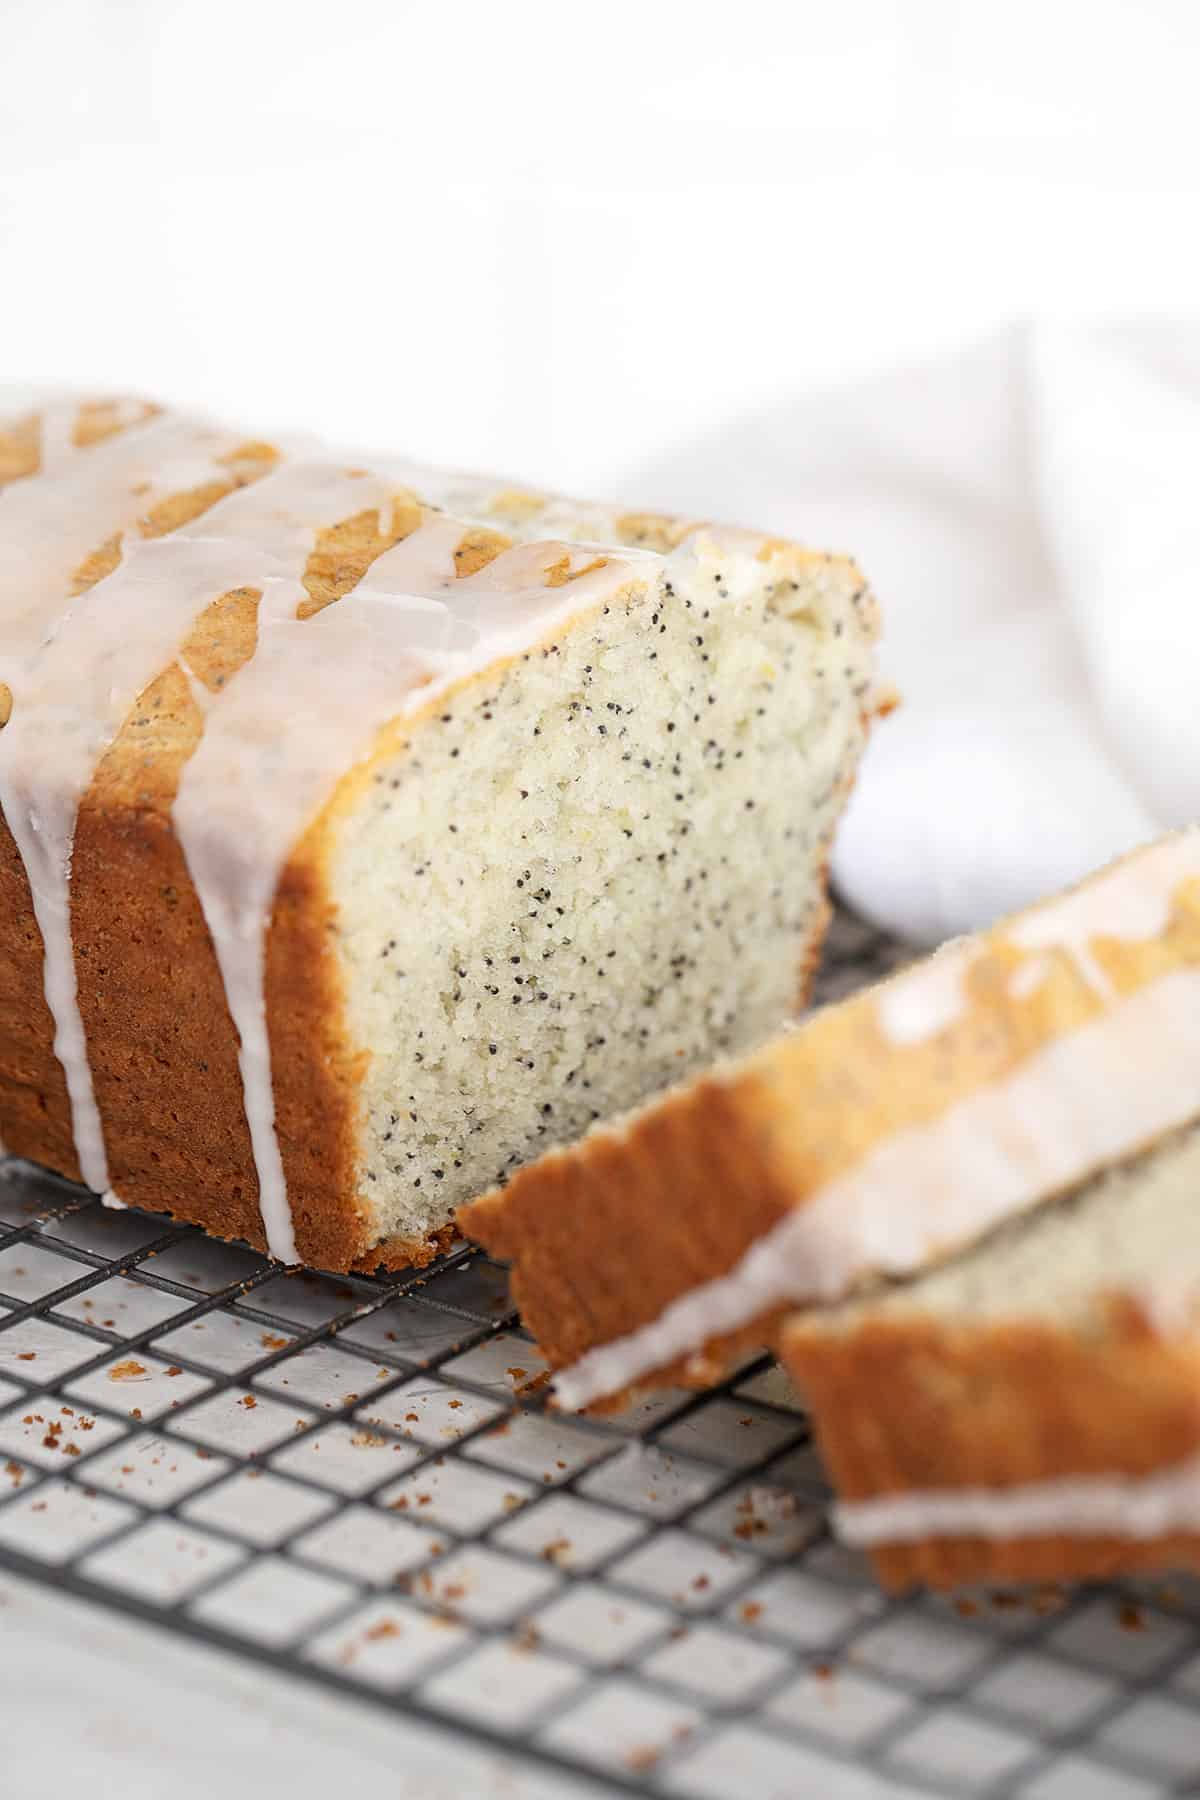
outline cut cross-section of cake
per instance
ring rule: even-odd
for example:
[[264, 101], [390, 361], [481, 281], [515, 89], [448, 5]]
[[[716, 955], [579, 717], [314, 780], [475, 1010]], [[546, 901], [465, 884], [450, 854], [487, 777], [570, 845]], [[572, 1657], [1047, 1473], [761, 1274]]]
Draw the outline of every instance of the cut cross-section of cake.
[[795, 1317], [781, 1333], [781, 1352], [812, 1408], [816, 1430], [840, 1498], [833, 1517], [843, 1539], [870, 1552], [881, 1579], [894, 1588], [1105, 1577], [1116, 1573], [1200, 1566], [1200, 1125], [1192, 1125], [1040, 1210], [1006, 1225], [960, 1257], [883, 1295]]
[[9, 1150], [140, 1205], [326, 1268], [426, 1260], [449, 1233], [454, 1209], [535, 1154], [718, 1056], [758, 1040], [800, 1003], [825, 924], [824, 864], [873, 709], [874, 603], [853, 563], [751, 533], [581, 505], [473, 477], [284, 448], [136, 401], [37, 401], [0, 431], [0, 1135]]
[[872, 1281], [913, 1272], [1200, 1116], [1200, 830], [1189, 830], [1137, 851], [1078, 887], [976, 937], [960, 940], [888, 981], [814, 1015], [805, 1024], [524, 1168], [507, 1187], [463, 1210], [463, 1229], [513, 1264], [513, 1290], [524, 1316], [556, 1370], [559, 1402], [571, 1408], [610, 1405], [641, 1386], [713, 1379], [731, 1355], [767, 1343], [795, 1305], [836, 1300]]

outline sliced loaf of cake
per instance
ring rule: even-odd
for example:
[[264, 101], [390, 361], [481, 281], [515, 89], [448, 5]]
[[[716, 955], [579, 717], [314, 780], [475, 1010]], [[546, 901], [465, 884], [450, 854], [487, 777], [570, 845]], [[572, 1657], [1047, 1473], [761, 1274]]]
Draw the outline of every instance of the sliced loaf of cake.
[[0, 1134], [10, 1150], [136, 1204], [325, 1268], [423, 1261], [447, 1238], [455, 1207], [536, 1154], [718, 1056], [757, 1041], [800, 1003], [823, 930], [826, 855], [873, 709], [874, 603], [853, 563], [750, 533], [583, 505], [476, 478], [287, 449], [140, 402], [52, 399], [0, 428]]
[[740, 1061], [730, 1061], [522, 1170], [504, 1191], [488, 1195], [462, 1212], [463, 1229], [513, 1264], [513, 1293], [558, 1376], [557, 1395], [567, 1408], [611, 1405], [639, 1386], [711, 1379], [734, 1352], [767, 1343], [796, 1304], [835, 1300], [874, 1280], [915, 1271], [1200, 1116], [1200, 830], [1189, 830], [1138, 851], [1076, 888], [824, 1011]]
[[1118, 1572], [1200, 1566], [1200, 1126], [1194, 1124], [1031, 1215], [1012, 1221], [959, 1258], [879, 1296], [797, 1317], [781, 1331], [780, 1351], [811, 1406], [824, 1457], [840, 1495], [834, 1522], [846, 1542], [869, 1550], [882, 1581], [895, 1588], [1110, 1576]]

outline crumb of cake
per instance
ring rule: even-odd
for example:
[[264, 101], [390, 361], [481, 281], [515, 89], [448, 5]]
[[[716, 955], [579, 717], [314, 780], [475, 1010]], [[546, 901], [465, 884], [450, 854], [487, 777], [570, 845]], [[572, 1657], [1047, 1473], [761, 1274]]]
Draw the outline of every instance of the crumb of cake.
[[109, 1379], [113, 1381], [124, 1381], [139, 1380], [147, 1376], [148, 1371], [145, 1366], [133, 1358], [127, 1358], [113, 1365], [109, 1372]]

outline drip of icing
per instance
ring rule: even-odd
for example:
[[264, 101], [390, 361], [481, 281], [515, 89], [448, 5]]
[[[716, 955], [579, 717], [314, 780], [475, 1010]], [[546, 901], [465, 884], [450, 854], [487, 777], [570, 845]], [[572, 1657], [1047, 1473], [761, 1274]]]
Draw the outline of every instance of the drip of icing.
[[232, 494], [194, 521], [160, 540], [126, 539], [119, 567], [61, 615], [54, 634], [27, 660], [10, 723], [0, 735], [0, 804], [24, 861], [43, 944], [45, 993], [55, 1024], [55, 1048], [70, 1094], [76, 1150], [85, 1183], [98, 1192], [109, 1187], [106, 1155], [79, 1007], [70, 921], [70, 867], [78, 808], [96, 768], [140, 693], [172, 660], [205, 606], [238, 586], [252, 586], [290, 571], [298, 581], [315, 541], [316, 530], [384, 497], [377, 485], [317, 466], [289, 465]]
[[869, 1273], [905, 1274], [1045, 1197], [1069, 1187], [1200, 1115], [1200, 967], [1171, 971], [1112, 1005], [1107, 1012], [1036, 1051], [1009, 1077], [969, 1094], [931, 1122], [897, 1131], [790, 1213], [751, 1247], [727, 1274], [687, 1291], [644, 1327], [591, 1350], [555, 1379], [557, 1395], [567, 1409], [586, 1406], [786, 1302], [835, 1300]]
[[109, 1189], [101, 1195], [101, 1203], [107, 1210], [128, 1210], [127, 1203], [120, 1199], [113, 1190]]
[[44, 946], [45, 987], [56, 1024], [55, 1049], [68, 1081], [78, 1159], [86, 1184], [100, 1192], [109, 1187], [103, 1137], [79, 1009], [70, 923], [70, 866], [77, 811], [104, 750], [111, 744], [138, 696], [172, 660], [206, 606], [237, 587], [286, 587], [294, 606], [304, 591], [299, 584], [319, 531], [366, 507], [386, 505], [388, 493], [378, 482], [319, 465], [287, 465], [225, 498], [198, 519], [160, 540], [127, 540], [119, 567], [65, 615], [56, 634], [32, 660], [12, 719], [0, 738], [0, 801], [24, 859]]
[[[1161, 934], [1169, 922], [1172, 895], [1187, 876], [1200, 876], [1200, 854], [1196, 833], [1183, 833], [1137, 853], [1072, 892], [1040, 906], [1000, 928], [1000, 937], [1020, 949], [1044, 953], [1013, 971], [1008, 990], [1013, 1000], [1026, 1000], [1052, 971], [1049, 953], [1058, 949], [1071, 956], [1092, 990], [1107, 1001], [1114, 991], [1091, 946], [1097, 937], [1144, 941]], [[875, 1012], [882, 1033], [897, 1045], [912, 1044], [935, 1036], [965, 1014], [967, 1003], [966, 978], [972, 963], [986, 953], [986, 941], [965, 940], [947, 945], [913, 969], [902, 973], [881, 987]]]
[[271, 1254], [288, 1263], [298, 1256], [276, 1125], [264, 983], [266, 935], [278, 882], [292, 848], [350, 768], [369, 753], [382, 727], [475, 669], [522, 649], [556, 623], [628, 583], [642, 563], [635, 555], [614, 558], [556, 589], [546, 586], [548, 572], [567, 556], [571, 572], [593, 560], [563, 544], [538, 543], [504, 552], [474, 575], [456, 579], [454, 553], [465, 532], [461, 521], [434, 515], [375, 562], [362, 582], [338, 603], [301, 622], [294, 617], [299, 596], [288, 582], [267, 584], [260, 607], [257, 653], [205, 706], [205, 734], [184, 772], [174, 807], [174, 823], [220, 962], [229, 1009], [239, 1031], [244, 1099], [258, 1174], [261, 1212]]
[[39, 472], [44, 475], [56, 474], [79, 453], [73, 441], [73, 436], [79, 413], [79, 401], [73, 397], [63, 397], [46, 404], [40, 413], [40, 439]]
[[116, 429], [122, 429], [146, 419], [150, 410], [144, 401], [133, 396], [119, 396], [98, 403], [93, 395], [60, 389], [14, 388], [7, 385], [0, 386], [0, 429], [33, 416], [38, 420], [39, 473], [43, 475], [57, 474], [72, 460], [91, 447], [75, 445], [74, 434], [84, 408], [100, 404]]
[[1144, 1540], [1200, 1528], [1200, 1458], [1199, 1454], [1173, 1466], [1145, 1475], [1079, 1475], [993, 1489], [966, 1487], [957, 1489], [904, 1491], [835, 1505], [832, 1514], [835, 1531], [847, 1543], [858, 1548], [950, 1538], [1017, 1540], [1046, 1536], [1109, 1537]]
[[244, 438], [183, 416], [161, 415], [72, 454], [58, 469], [17, 480], [0, 490], [0, 679], [17, 688], [27, 659], [39, 649], [70, 605], [71, 579], [83, 561], [116, 533], [129, 530], [160, 500], [229, 474], [217, 460], [235, 450]]
[[1173, 898], [1182, 881], [1200, 876], [1200, 837], [1194, 831], [1180, 833], [1114, 865], [1107, 873], [1013, 921], [1006, 929], [1007, 939], [1020, 949], [1046, 951], [1061, 950], [1072, 956], [1088, 983], [1101, 997], [1110, 997], [1113, 989], [1091, 946], [1097, 938], [1146, 941], [1163, 933], [1169, 924]]
[[966, 978], [971, 965], [983, 954], [979, 942], [970, 940], [947, 944], [912, 970], [900, 973], [881, 988], [876, 1005], [876, 1018], [882, 1033], [895, 1045], [909, 1045], [935, 1036], [955, 1022], [967, 1010]]
[[[1053, 970], [1053, 960], [1049, 953], [1040, 953], [1020, 963], [1012, 973], [1007, 985], [1007, 993], [1012, 1000], [1019, 1004], [1029, 999], [1050, 976]], [[1107, 989], [1100, 989], [1104, 994]]]
[[[163, 419], [106, 440], [89, 451], [63, 450], [45, 474], [26, 478], [0, 491], [0, 676], [14, 691], [13, 714], [0, 736], [0, 808], [23, 859], [43, 946], [44, 990], [55, 1028], [54, 1048], [68, 1088], [77, 1157], [85, 1184], [99, 1192], [108, 1188], [107, 1164], [78, 1001], [69, 912], [70, 859], [78, 804], [97, 761], [141, 688], [171, 657], [149, 662], [164, 641], [163, 621], [173, 616], [168, 602], [144, 583], [130, 585], [129, 571], [121, 567], [77, 604], [68, 594], [72, 572], [118, 525], [129, 526], [156, 498], [221, 474], [214, 458], [235, 447], [234, 439], [188, 420]], [[73, 424], [77, 408], [62, 404]]]
[[[40, 427], [39, 474], [56, 475], [79, 456], [87, 454], [92, 446], [75, 444], [75, 433], [83, 408], [90, 403], [85, 396], [60, 392], [38, 399], [33, 410], [38, 412]], [[123, 396], [101, 404], [116, 431], [123, 430], [146, 419], [149, 410], [144, 402], [131, 396]]]

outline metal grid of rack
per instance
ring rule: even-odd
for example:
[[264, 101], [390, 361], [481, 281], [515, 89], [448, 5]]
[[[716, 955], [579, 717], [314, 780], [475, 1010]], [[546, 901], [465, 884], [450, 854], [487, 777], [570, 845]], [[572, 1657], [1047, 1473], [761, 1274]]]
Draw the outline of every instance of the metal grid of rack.
[[[776, 1366], [761, 1356], [711, 1393], [664, 1393], [615, 1422], [584, 1420], [547, 1411], [542, 1365], [510, 1309], [502, 1269], [463, 1246], [424, 1274], [387, 1280], [284, 1274], [253, 1253], [137, 1213], [115, 1211], [45, 1173], [12, 1162], [0, 1168], [0, 1565], [394, 1710], [441, 1722], [541, 1767], [599, 1777], [611, 1791], [710, 1799], [931, 1794], [1127, 1800], [1200, 1790], [1200, 1584], [1190, 1579], [1106, 1589], [886, 1599], [825, 1528], [827, 1490], [797, 1398]], [[832, 937], [823, 991], [828, 998], [896, 960], [866, 929], [842, 919]]]

